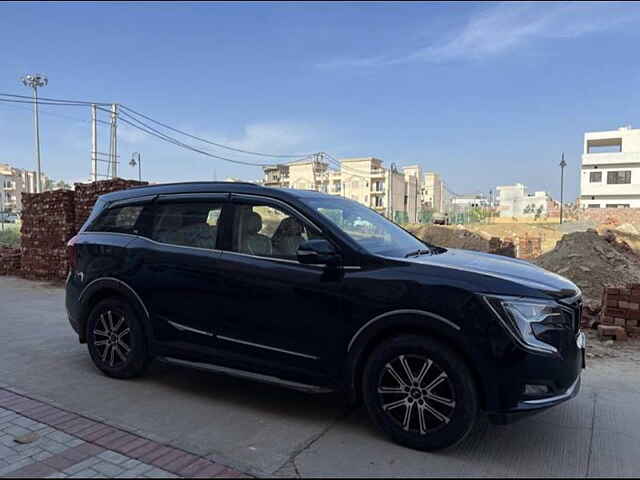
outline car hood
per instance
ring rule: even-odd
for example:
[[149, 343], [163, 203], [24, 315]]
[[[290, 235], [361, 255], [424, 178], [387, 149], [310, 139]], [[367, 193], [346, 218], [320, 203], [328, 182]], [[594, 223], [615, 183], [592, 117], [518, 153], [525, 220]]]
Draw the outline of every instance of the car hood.
[[447, 249], [442, 253], [407, 258], [409, 262], [437, 266], [491, 276], [518, 283], [544, 292], [557, 298], [561, 298], [575, 296], [581, 293], [579, 288], [572, 282], [566, 278], [544, 269], [526, 261], [498, 255], [474, 251], [458, 249]]

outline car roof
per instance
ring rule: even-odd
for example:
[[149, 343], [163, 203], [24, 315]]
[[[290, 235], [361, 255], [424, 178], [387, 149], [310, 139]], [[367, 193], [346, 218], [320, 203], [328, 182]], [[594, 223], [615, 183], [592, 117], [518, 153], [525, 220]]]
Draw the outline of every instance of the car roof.
[[161, 195], [185, 193], [230, 193], [262, 195], [280, 199], [315, 198], [334, 197], [325, 193], [312, 190], [303, 190], [284, 188], [265, 187], [254, 183], [236, 182], [220, 182], [211, 181], [207, 182], [187, 182], [147, 185], [111, 192], [100, 196], [101, 200], [108, 202], [118, 201], [132, 199], [139, 197], [154, 195]]

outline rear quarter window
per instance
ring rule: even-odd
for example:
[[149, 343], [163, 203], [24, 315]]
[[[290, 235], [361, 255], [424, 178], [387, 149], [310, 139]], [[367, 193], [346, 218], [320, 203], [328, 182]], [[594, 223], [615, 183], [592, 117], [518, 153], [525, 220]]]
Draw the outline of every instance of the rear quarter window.
[[136, 227], [144, 206], [140, 205], [128, 206], [116, 207], [108, 210], [91, 223], [87, 230], [91, 232], [126, 233], [135, 234], [139, 233]]

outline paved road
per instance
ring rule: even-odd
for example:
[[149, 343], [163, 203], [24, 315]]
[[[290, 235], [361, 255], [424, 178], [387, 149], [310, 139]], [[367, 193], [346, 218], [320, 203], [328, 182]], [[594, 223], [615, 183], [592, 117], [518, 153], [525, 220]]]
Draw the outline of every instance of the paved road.
[[371, 426], [363, 410], [348, 411], [339, 397], [332, 395], [314, 396], [212, 374], [155, 364], [145, 378], [128, 381], [109, 379], [94, 369], [84, 346], [79, 344], [66, 321], [62, 288], [0, 276], [0, 383], [60, 406], [238, 469], [259, 475], [348, 476], [472, 476], [638, 476], [640, 472], [640, 366], [629, 363], [600, 360], [585, 371], [582, 391], [576, 399], [557, 408], [510, 426], [500, 427], [487, 425], [457, 448], [434, 454], [417, 452], [391, 444]]

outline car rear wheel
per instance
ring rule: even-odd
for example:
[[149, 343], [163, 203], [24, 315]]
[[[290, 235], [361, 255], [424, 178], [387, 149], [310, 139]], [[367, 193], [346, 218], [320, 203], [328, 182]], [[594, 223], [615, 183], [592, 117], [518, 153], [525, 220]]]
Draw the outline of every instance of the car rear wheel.
[[395, 337], [378, 346], [371, 355], [365, 367], [363, 381], [363, 397], [370, 416], [375, 424], [397, 443], [412, 448], [426, 451], [439, 449], [455, 445], [464, 439], [473, 428], [478, 416], [478, 397], [471, 373], [462, 358], [447, 346], [430, 338], [412, 335]]
[[90, 355], [95, 365], [102, 371], [109, 376], [117, 378], [129, 378], [141, 375], [147, 366], [149, 359], [144, 331], [140, 321], [130, 305], [124, 299], [113, 297], [101, 301], [92, 309], [87, 322], [87, 342]]

